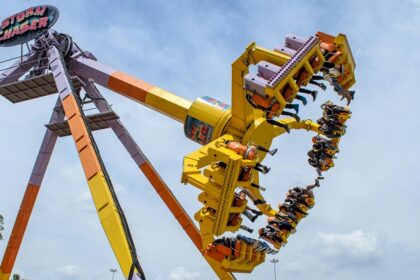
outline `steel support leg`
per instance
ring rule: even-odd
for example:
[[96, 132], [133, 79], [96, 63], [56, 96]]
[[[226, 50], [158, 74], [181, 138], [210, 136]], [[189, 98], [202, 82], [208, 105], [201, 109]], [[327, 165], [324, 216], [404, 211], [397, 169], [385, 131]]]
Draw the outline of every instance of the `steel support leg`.
[[[57, 135], [47, 129], [45, 134], [28, 184], [10, 237], [0, 268], [0, 280], [9, 280], [15, 261], [27, 227], [36, 199], [42, 182], [57, 139]], [[62, 109], [60, 100], [58, 100], [51, 117], [50, 122], [61, 122], [64, 118], [64, 114]]]
[[54, 46], [48, 52], [51, 67], [56, 83], [68, 122], [88, 183], [101, 223], [120, 266], [125, 279], [131, 280], [138, 279], [145, 279], [143, 272], [138, 261], [134, 244], [123, 212], [114, 191], [113, 187], [103, 163], [95, 142], [89, 129], [78, 98], [73, 88], [66, 68], [60, 52]]
[[[140, 169], [145, 175], [156, 191], [161, 198], [201, 253], [203, 253], [202, 242], [200, 234], [197, 228], [192, 220], [171, 191], [170, 189], [159, 175], [125, 127], [119, 120], [113, 120], [108, 122], [108, 123], [123, 145], [129, 153]], [[110, 107], [106, 101], [94, 85], [86, 79], [81, 79], [84, 84], [84, 88], [88, 95], [93, 99], [96, 106], [101, 113], [111, 111]], [[220, 279], [235, 279], [234, 275], [221, 269], [212, 259], [206, 258], [206, 259]]]

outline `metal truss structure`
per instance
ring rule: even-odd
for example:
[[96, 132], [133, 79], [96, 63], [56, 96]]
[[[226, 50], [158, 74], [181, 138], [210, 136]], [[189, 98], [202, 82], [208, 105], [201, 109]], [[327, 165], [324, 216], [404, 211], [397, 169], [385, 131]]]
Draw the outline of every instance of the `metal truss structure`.
[[[299, 119], [299, 105], [295, 101], [307, 105], [306, 95], [316, 98], [317, 92], [303, 87], [311, 84], [324, 88], [320, 80], [328, 81], [338, 93], [350, 103], [355, 93], [348, 89], [355, 83], [354, 72], [355, 64], [346, 37], [341, 34], [335, 37], [320, 32], [306, 39], [295, 36], [286, 37], [285, 44], [269, 50], [252, 43], [232, 65], [232, 106], [209, 97], [204, 97], [192, 102], [98, 62], [92, 53], [82, 50], [69, 36], [50, 29], [37, 38], [28, 52], [0, 74], [0, 94], [14, 104], [57, 93], [57, 100], [45, 133], [0, 269], [0, 280], [9, 279], [57, 139], [68, 136], [73, 138], [99, 218], [125, 279], [145, 279], [128, 225], [92, 133], [97, 130], [112, 129], [125, 148], [184, 230], [220, 279], [234, 279], [233, 272], [250, 273], [258, 265], [265, 261], [266, 254], [275, 253], [284, 245], [298, 223], [314, 204], [313, 188], [319, 185], [320, 173], [332, 167], [340, 138], [345, 132], [345, 123], [351, 113], [348, 107], [342, 107], [329, 102], [323, 105], [323, 117], [317, 122]], [[186, 136], [204, 146], [185, 157], [181, 181], [203, 191], [198, 198], [203, 204], [194, 217], [199, 226], [192, 220], [172, 193], [96, 86], [100, 85], [183, 123]], [[309, 162], [318, 172], [316, 183], [305, 188], [296, 188], [289, 190], [285, 203], [280, 203], [278, 209], [273, 208], [262, 195], [263, 187], [259, 185], [259, 175], [269, 172], [269, 168], [261, 164], [265, 156], [277, 152], [269, 149], [273, 139], [293, 129], [302, 129], [319, 134], [313, 138], [314, 146], [309, 153]], [[222, 237], [227, 232], [235, 232], [241, 229], [252, 231], [242, 225], [242, 215], [250, 212], [268, 216], [267, 226], [258, 231], [262, 241], [239, 235], [235, 237]], [[93, 104], [98, 113], [87, 115], [83, 108], [87, 104]], [[257, 66], [258, 73], [249, 73], [251, 65]], [[248, 207], [248, 199], [252, 201], [258, 210]]]

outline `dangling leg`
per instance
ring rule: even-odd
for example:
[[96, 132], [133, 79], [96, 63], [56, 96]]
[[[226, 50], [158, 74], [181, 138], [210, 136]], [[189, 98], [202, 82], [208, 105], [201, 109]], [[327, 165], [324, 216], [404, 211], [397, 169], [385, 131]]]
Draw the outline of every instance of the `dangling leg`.
[[318, 94], [318, 91], [314, 90], [309, 90], [305, 88], [300, 88], [299, 91], [300, 92], [302, 93], [311, 95], [313, 99], [313, 101], [315, 101]]
[[241, 213], [251, 221], [254, 221], [252, 220], [254, 216], [253, 214], [252, 216], [252, 213], [250, 211], [246, 210], [243, 211], [245, 212]]
[[279, 150], [275, 149], [269, 150], [262, 146], [257, 146], [257, 149], [264, 152], [268, 153], [272, 156], [274, 156], [277, 152]]

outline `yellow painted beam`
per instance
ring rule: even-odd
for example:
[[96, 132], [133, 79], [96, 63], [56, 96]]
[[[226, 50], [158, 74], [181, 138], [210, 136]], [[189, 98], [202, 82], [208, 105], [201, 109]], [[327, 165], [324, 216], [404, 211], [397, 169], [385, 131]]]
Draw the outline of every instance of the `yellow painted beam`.
[[131, 266], [133, 261], [131, 256], [130, 249], [127, 242], [121, 220], [117, 208], [113, 199], [106, 180], [102, 172], [98, 172], [93, 178], [88, 181], [89, 188], [101, 223], [110, 244], [120, 266], [121, 270], [126, 278], [128, 278]]
[[[312, 131], [316, 133], [323, 134], [319, 129], [319, 124], [316, 123], [311, 120], [306, 120], [298, 122], [293, 118], [285, 118], [278, 122], [284, 123], [282, 124], [287, 124], [291, 130], [294, 129], [303, 129], [308, 131]], [[274, 129], [274, 137], [277, 137], [285, 133], [286, 131], [285, 129], [281, 127], [275, 126]]]
[[62, 99], [63, 108], [68, 121], [72, 136], [74, 140], [79, 156], [99, 218], [106, 235], [126, 280], [129, 276], [130, 270], [134, 261], [126, 234], [123, 227], [123, 222], [121, 218], [115, 201], [111, 193], [111, 186], [109, 186], [100, 163], [101, 159], [95, 148], [93, 140], [84, 119], [83, 113], [74, 95], [70, 94]]
[[184, 123], [189, 109], [192, 103], [185, 99], [162, 89], [128, 75], [120, 71], [118, 71], [110, 75], [108, 83], [108, 88], [120, 94], [168, 116], [182, 123]]
[[0, 280], [10, 280], [10, 278], [11, 274], [9, 273], [3, 273], [0, 269]]

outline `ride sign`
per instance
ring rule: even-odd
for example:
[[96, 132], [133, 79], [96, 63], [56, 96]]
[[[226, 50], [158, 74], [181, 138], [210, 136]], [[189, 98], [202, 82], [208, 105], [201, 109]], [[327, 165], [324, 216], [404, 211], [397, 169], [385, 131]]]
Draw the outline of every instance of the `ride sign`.
[[59, 12], [56, 7], [49, 5], [43, 5], [41, 6], [35, 6], [2, 20], [0, 28], [0, 47], [7, 47], [14, 46], [25, 43], [37, 37], [45, 32], [55, 24], [59, 17]]

